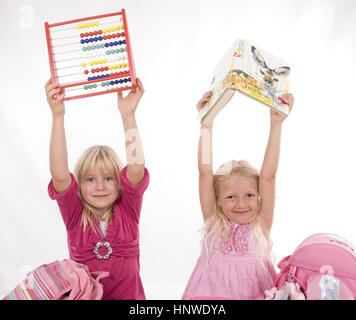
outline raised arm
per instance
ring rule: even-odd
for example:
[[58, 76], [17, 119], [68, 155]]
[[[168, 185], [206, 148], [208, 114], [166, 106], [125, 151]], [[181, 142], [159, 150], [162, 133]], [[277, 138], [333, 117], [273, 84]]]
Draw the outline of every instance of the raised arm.
[[[212, 123], [209, 125], [201, 125], [198, 149], [198, 158], [199, 180], [199, 191], [200, 203], [204, 221], [210, 217], [214, 213], [216, 205], [214, 183], [212, 164], [213, 157], [212, 156], [212, 131], [213, 125]], [[198, 102], [197, 106], [198, 112], [202, 108], [209, 99], [211, 95], [211, 91], [204, 94], [201, 100]]]
[[125, 135], [125, 140], [127, 160], [127, 170], [126, 175], [131, 184], [136, 185], [140, 183], [144, 176], [144, 168], [145, 162], [142, 144], [135, 117], [135, 112], [139, 102], [144, 92], [143, 83], [137, 78], [137, 83], [138, 85], [136, 89], [130, 91], [128, 95], [124, 98], [122, 92], [118, 92], [118, 107], [122, 118]]
[[[285, 120], [286, 116], [282, 115], [271, 109], [270, 114], [270, 130], [268, 142], [266, 149], [263, 163], [260, 174], [259, 183], [259, 189], [261, 200], [261, 206], [260, 215], [264, 222], [268, 232], [269, 232], [272, 226], [275, 202], [275, 179], [279, 161], [281, 134], [283, 121]], [[291, 94], [286, 94], [281, 97], [289, 106], [289, 110], [293, 108], [294, 99]]]
[[64, 121], [65, 108], [63, 99], [64, 99], [65, 94], [64, 90], [57, 88], [57, 84], [52, 84], [49, 79], [45, 86], [47, 100], [52, 112], [52, 124], [49, 155], [50, 159], [50, 170], [53, 182], [53, 185], [57, 193], [63, 193], [68, 188], [71, 183], [71, 179], [68, 166], [67, 151], [65, 134]]

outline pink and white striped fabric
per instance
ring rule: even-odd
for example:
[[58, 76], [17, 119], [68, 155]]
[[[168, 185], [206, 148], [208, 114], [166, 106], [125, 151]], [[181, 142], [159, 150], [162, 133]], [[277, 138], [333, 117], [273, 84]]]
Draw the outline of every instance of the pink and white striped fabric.
[[[88, 267], [83, 264], [78, 263], [72, 260], [62, 260], [43, 265], [30, 272], [25, 279], [20, 282], [3, 300], [101, 300], [103, 293], [103, 287], [98, 280], [109, 275], [109, 272], [102, 272], [90, 273]], [[97, 275], [95, 280], [92, 275]]]

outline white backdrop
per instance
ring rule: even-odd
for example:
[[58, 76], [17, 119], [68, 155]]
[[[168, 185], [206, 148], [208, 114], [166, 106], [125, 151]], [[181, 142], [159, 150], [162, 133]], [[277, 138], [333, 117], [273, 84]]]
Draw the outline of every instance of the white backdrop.
[[[356, 244], [354, 195], [356, 178], [355, 167], [356, 104], [354, 98], [356, 71], [355, 57], [356, 45], [356, 0], [267, 1], [213, 0], [179, 1], [151, 0], [59, 1], [0, 1], [1, 22], [0, 133], [0, 175], [0, 298], [10, 291], [27, 272], [41, 264], [68, 257], [65, 229], [56, 203], [47, 196], [47, 186], [50, 178], [48, 156], [51, 114], [45, 98], [44, 85], [50, 75], [44, 28], [44, 22], [56, 22], [118, 11], [125, 7], [127, 16], [137, 74], [142, 79], [146, 91], [137, 111], [137, 120], [144, 146], [146, 165], [151, 175], [151, 182], [144, 197], [140, 226], [141, 236], [141, 272], [147, 299], [180, 299], [199, 254], [200, 229], [202, 225], [198, 194], [197, 149], [199, 126], [195, 104], [209, 87], [210, 78], [215, 65], [236, 38], [246, 39], [289, 62], [291, 66], [292, 91], [296, 99], [293, 112], [284, 123], [280, 162], [277, 178], [277, 196], [274, 225], [271, 234], [277, 261], [290, 254], [304, 238], [314, 233], [325, 232], [337, 234]], [[247, 159], [257, 167], [261, 166], [269, 130], [269, 108], [237, 93], [217, 118], [214, 130], [214, 168], [230, 159]], [[125, 161], [124, 135], [114, 93], [96, 97], [66, 102], [66, 132], [71, 170], [83, 150], [94, 144], [110, 144]]]

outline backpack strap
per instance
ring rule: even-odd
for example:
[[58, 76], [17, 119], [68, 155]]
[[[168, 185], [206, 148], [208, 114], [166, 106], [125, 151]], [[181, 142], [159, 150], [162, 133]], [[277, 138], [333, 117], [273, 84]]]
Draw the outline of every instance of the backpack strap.
[[96, 272], [91, 272], [91, 275], [96, 276], [95, 280], [97, 281], [101, 281], [100, 280], [109, 276], [110, 276], [110, 272], [98, 271], [94, 271]]
[[287, 280], [288, 282], [288, 278], [290, 267], [291, 267], [290, 262], [291, 254], [280, 261], [277, 266], [280, 270], [280, 273], [275, 276], [275, 281], [274, 281], [276, 289], [279, 289], [284, 285]]
[[302, 292], [305, 292], [307, 287], [307, 281], [310, 276], [310, 272], [302, 268], [295, 265], [290, 265], [289, 268], [288, 272], [286, 274], [286, 281], [293, 283], [297, 283], [298, 284], [300, 289], [302, 289]]
[[278, 266], [278, 267], [281, 271], [282, 272], [290, 266], [290, 261], [291, 255], [290, 255], [288, 256], [287, 256], [280, 261], [277, 266]]

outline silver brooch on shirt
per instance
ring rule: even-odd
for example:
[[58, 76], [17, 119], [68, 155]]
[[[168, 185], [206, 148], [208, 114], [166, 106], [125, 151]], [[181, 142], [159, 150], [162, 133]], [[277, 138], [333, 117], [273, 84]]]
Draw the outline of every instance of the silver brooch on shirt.
[[[110, 243], [108, 242], [97, 242], [95, 249], [94, 247], [94, 252], [96, 255], [97, 259], [108, 259], [112, 252], [112, 248], [110, 247]], [[99, 252], [99, 248], [102, 246], [103, 246], [107, 248], [107, 251], [105, 255], [101, 255]]]

